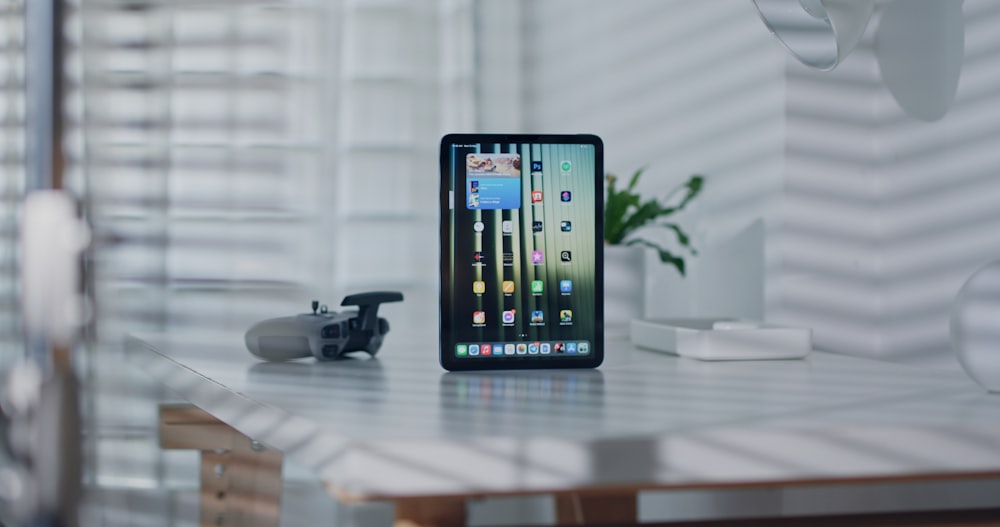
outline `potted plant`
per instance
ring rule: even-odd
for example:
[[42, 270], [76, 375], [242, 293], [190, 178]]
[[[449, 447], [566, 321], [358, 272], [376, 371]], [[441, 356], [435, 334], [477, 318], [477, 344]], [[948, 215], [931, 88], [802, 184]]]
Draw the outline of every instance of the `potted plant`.
[[[609, 327], [624, 326], [633, 318], [641, 318], [645, 302], [644, 263], [645, 252], [639, 248], [654, 248], [662, 262], [673, 266], [683, 277], [686, 273], [685, 252], [692, 256], [697, 255], [697, 250], [692, 246], [690, 237], [681, 226], [667, 219], [684, 209], [703, 190], [704, 176], [696, 174], [662, 198], [650, 198], [645, 200], [634, 190], [644, 170], [639, 168], [622, 190], [617, 188], [617, 177], [610, 173], [606, 175], [606, 191], [604, 239], [605, 243], [605, 322]], [[642, 236], [655, 227], [670, 232], [681, 250], [676, 253], [665, 247], [658, 240]]]
[[[637, 231], [648, 226], [658, 226], [674, 232], [678, 244], [693, 256], [697, 254], [696, 249], [691, 245], [689, 236], [678, 224], [667, 221], [659, 221], [680, 211], [702, 191], [705, 177], [697, 174], [693, 175], [683, 184], [674, 189], [663, 199], [652, 198], [644, 201], [634, 189], [643, 172], [640, 168], [631, 178], [626, 188], [620, 190], [616, 190], [617, 177], [610, 173], [606, 175], [607, 188], [605, 208], [605, 220], [604, 239], [606, 245], [638, 245], [652, 248], [657, 251], [662, 262], [673, 265], [683, 277], [686, 272], [685, 261], [683, 255], [676, 255], [656, 242], [638, 236]], [[680, 200], [673, 203], [682, 194]]]

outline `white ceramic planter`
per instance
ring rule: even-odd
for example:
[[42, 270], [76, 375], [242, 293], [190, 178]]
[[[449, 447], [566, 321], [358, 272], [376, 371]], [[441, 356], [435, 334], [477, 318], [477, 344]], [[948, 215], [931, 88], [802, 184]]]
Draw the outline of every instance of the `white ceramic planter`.
[[608, 334], [626, 333], [631, 319], [643, 317], [645, 302], [645, 265], [646, 249], [640, 247], [614, 246], [604, 245], [605, 327]]

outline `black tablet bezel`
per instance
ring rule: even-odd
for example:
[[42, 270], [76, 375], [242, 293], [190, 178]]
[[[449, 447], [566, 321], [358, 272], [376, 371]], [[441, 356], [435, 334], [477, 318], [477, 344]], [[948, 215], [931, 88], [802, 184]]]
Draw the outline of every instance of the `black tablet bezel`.
[[[599, 137], [589, 134], [570, 135], [540, 134], [450, 134], [443, 137], [440, 144], [439, 159], [440, 184], [439, 191], [439, 265], [440, 269], [439, 282], [440, 289], [439, 334], [440, 338], [439, 357], [442, 366], [449, 371], [515, 369], [590, 368], [598, 367], [604, 359], [604, 263], [603, 246], [604, 218], [604, 154], [603, 143]], [[450, 213], [449, 192], [451, 188], [449, 165], [452, 145], [480, 144], [485, 143], [516, 144], [570, 144], [593, 145], [595, 155], [594, 199], [595, 207], [594, 273], [595, 311], [593, 349], [588, 357], [557, 355], [542, 358], [536, 355], [471, 360], [454, 357], [452, 351], [455, 347], [450, 313], [454, 306], [450, 303], [453, 298], [450, 255]]]

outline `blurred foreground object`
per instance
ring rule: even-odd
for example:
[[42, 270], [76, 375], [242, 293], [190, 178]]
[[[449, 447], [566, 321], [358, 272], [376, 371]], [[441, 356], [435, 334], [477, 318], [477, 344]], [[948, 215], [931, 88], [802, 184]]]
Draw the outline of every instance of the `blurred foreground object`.
[[10, 371], [0, 401], [0, 427], [4, 434], [0, 441], [12, 464], [0, 468], [0, 502], [14, 519], [24, 525], [36, 526], [71, 527], [76, 525], [80, 490], [80, 432], [77, 396], [79, 389], [75, 376], [70, 372], [59, 370], [45, 376], [34, 362], [26, 362]]
[[16, 520], [31, 526], [76, 526], [80, 490], [81, 444], [78, 396], [79, 388], [71, 361], [71, 349], [85, 319], [81, 275], [82, 258], [90, 240], [89, 228], [79, 219], [75, 201], [65, 191], [41, 190], [29, 194], [24, 202], [20, 238], [20, 263], [25, 336], [30, 348], [51, 351], [51, 360], [35, 355], [11, 370], [0, 395], [0, 419], [3, 433], [0, 439], [11, 463], [0, 470], [0, 499]]
[[975, 272], [960, 289], [952, 308], [950, 323], [951, 344], [962, 366], [971, 378], [987, 390], [993, 392], [1000, 392], [1000, 260], [988, 264]]
[[0, 501], [17, 525], [71, 527], [76, 526], [81, 482], [81, 430], [79, 412], [79, 387], [71, 355], [85, 317], [83, 278], [84, 252], [90, 242], [90, 231], [81, 219], [77, 201], [64, 188], [65, 61], [66, 47], [64, 31], [66, 7], [64, 0], [33, 0], [24, 3], [26, 140], [26, 192], [20, 220], [19, 249], [20, 300], [26, 344], [26, 362], [11, 369], [0, 393], [0, 439], [10, 463], [0, 463]]
[[81, 255], [90, 242], [90, 230], [79, 220], [75, 201], [66, 192], [49, 190], [32, 192], [24, 201], [21, 236], [21, 256], [22, 300], [25, 329], [29, 340], [43, 339], [52, 346], [66, 347], [72, 344], [85, 318], [84, 300], [81, 291]]

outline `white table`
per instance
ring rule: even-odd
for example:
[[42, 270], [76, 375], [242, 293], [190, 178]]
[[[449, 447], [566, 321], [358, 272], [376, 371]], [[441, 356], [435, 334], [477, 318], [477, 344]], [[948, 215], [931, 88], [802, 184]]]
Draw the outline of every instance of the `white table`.
[[[188, 446], [216, 456], [229, 453], [196, 438], [197, 424], [213, 419], [315, 471], [335, 497], [345, 500], [395, 500], [400, 524], [462, 523], [465, 497], [555, 493], [561, 520], [635, 520], [634, 500], [637, 490], [833, 484], [1000, 477], [1000, 396], [987, 394], [962, 375], [816, 352], [804, 360], [706, 363], [636, 349], [626, 342], [608, 342], [607, 361], [600, 370], [447, 373], [438, 366], [434, 340], [393, 334], [375, 361], [264, 363], [252, 358], [242, 345], [242, 335], [143, 335], [126, 337], [127, 358], [207, 414], [164, 441], [165, 446]], [[182, 426], [186, 410], [173, 408], [165, 413]], [[254, 463], [274, 468], [274, 458]]]

